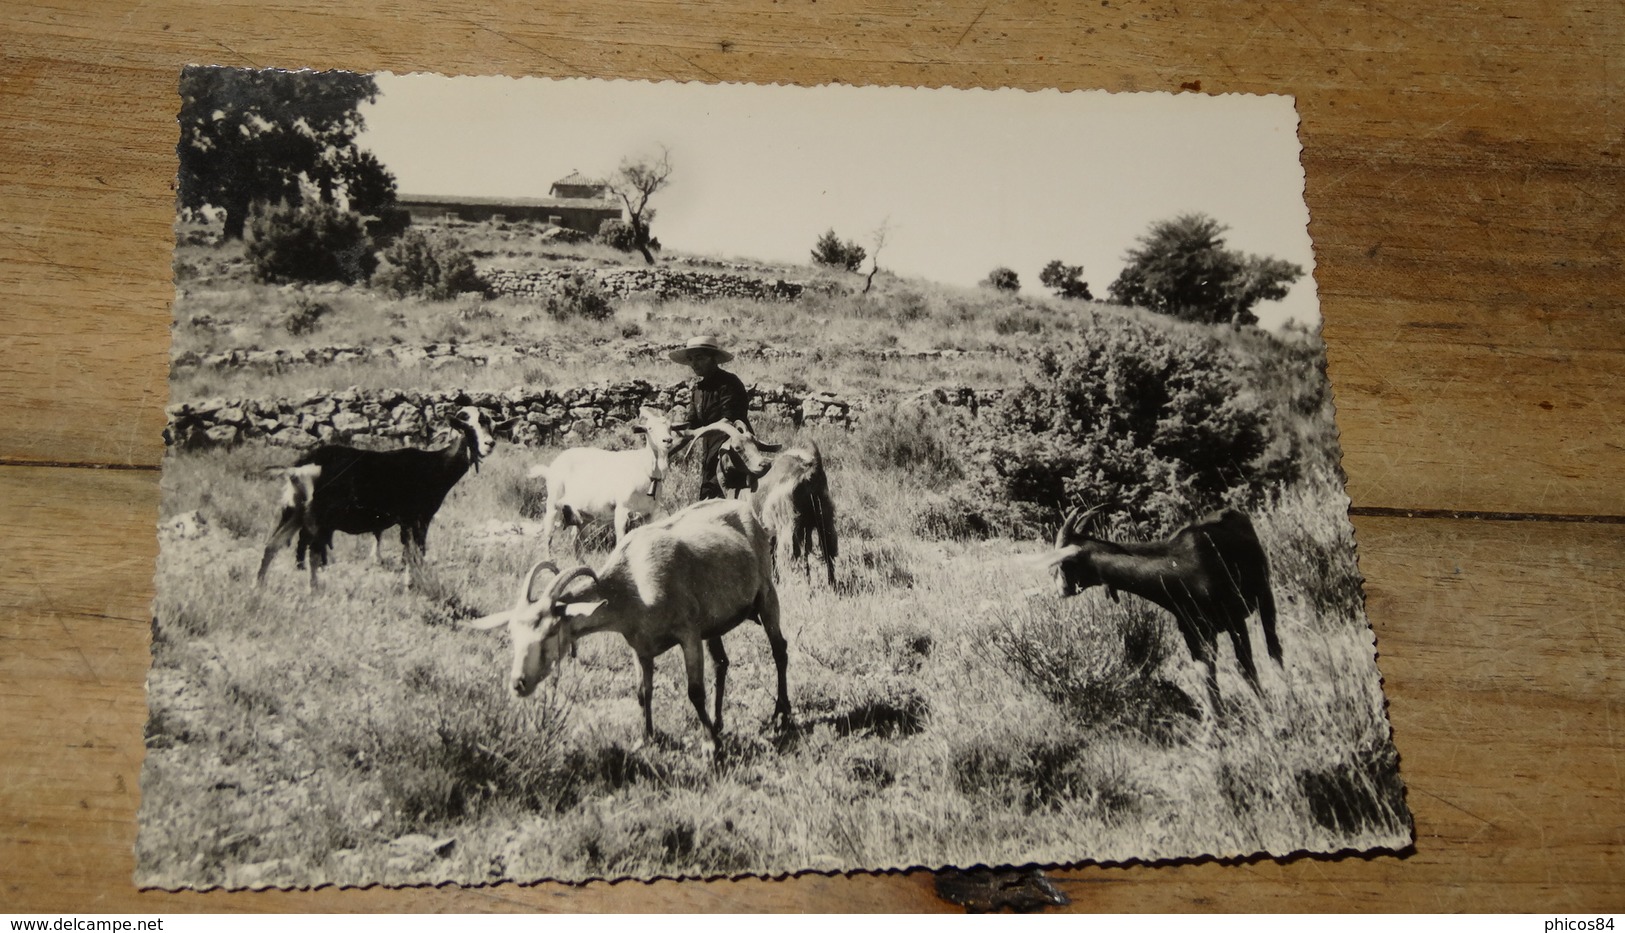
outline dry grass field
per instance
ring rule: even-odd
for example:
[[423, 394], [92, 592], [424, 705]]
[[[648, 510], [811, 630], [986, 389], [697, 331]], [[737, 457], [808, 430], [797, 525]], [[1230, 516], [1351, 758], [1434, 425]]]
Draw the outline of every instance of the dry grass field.
[[[772, 662], [760, 628], [746, 623], [731, 634], [724, 752], [715, 761], [687, 699], [676, 653], [661, 658], [653, 703], [657, 740], [643, 743], [632, 651], [615, 635], [592, 636], [532, 698], [517, 701], [506, 691], [507, 636], [459, 624], [505, 606], [514, 583], [537, 554], [542, 491], [524, 472], [557, 451], [504, 444], [453, 490], [430, 532], [426, 581], [404, 587], [399, 545], [386, 534], [383, 569], [372, 563], [365, 540], [344, 537], [317, 593], [284, 553], [262, 589], [252, 581], [280, 491], [264, 470], [291, 462], [293, 452], [256, 445], [170, 453], [166, 461], [137, 880], [160, 887], [390, 883], [722, 875], [952, 865], [1108, 861], [1401, 847], [1410, 839], [1335, 462], [1313, 462], [1253, 513], [1272, 566], [1285, 665], [1263, 664], [1263, 696], [1254, 695], [1221, 645], [1222, 717], [1208, 715], [1201, 678], [1167, 614], [1130, 595], [1115, 603], [1097, 589], [1065, 602], [1030, 556], [1048, 544], [1043, 528], [968, 529], [952, 520], [966, 421], [938, 412], [921, 417], [923, 441], [899, 453], [884, 417], [848, 429], [807, 428], [825, 452], [843, 540], [835, 589], [781, 558], [780, 591], [797, 728], [772, 731]], [[177, 254], [176, 350], [461, 340], [550, 341], [567, 350], [562, 361], [483, 370], [311, 369], [271, 374], [200, 368], [174, 380], [174, 399], [276, 395], [352, 384], [471, 388], [574, 384], [649, 372], [616, 352], [635, 324], [638, 340], [678, 343], [696, 329], [727, 321], [750, 341], [802, 347], [817, 357], [732, 366], [748, 378], [880, 395], [939, 384], [1012, 387], [1031, 375], [1025, 353], [1078, 332], [1080, 318], [1142, 313], [889, 281], [877, 296], [839, 294], [798, 304], [624, 302], [608, 322], [551, 321], [520, 301], [393, 302], [356, 288], [329, 295], [323, 329], [296, 339], [282, 325], [296, 294], [239, 280], [228, 251], [188, 245]], [[980, 366], [878, 363], [841, 356], [842, 345], [1001, 349]], [[1282, 427], [1336, 448], [1327, 409]], [[1322, 377], [1315, 371], [1256, 378], [1258, 393]], [[673, 508], [694, 498], [693, 464], [666, 491]], [[793, 426], [768, 422], [758, 433], [788, 440]], [[594, 443], [630, 447], [633, 435], [608, 433]]]

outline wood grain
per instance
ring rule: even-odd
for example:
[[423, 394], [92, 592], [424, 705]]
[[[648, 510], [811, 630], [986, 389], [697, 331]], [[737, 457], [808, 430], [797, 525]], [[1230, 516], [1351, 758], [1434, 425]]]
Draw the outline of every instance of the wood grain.
[[[456, 12], [422, 1], [229, 5], [171, 1], [81, 5], [0, 3], [0, 290], [7, 296], [0, 390], [0, 462], [157, 465], [168, 353], [169, 253], [177, 72], [184, 62], [718, 81], [828, 82], [1295, 94], [1298, 102], [1320, 291], [1351, 494], [1357, 507], [1625, 516], [1624, 367], [1625, 144], [1620, 128], [1621, 7], [1574, 2], [1362, 4], [1107, 2], [776, 3], [494, 2]], [[1620, 709], [1622, 525], [1363, 517], [1356, 523], [1404, 774], [1419, 826], [1416, 852], [1403, 857], [1082, 869], [1061, 874], [1078, 910], [1619, 910], [1623, 904]], [[17, 910], [939, 910], [927, 874], [730, 882], [174, 895], [130, 887], [157, 495], [155, 473], [19, 466], [0, 468], [0, 742], [0, 901]]]

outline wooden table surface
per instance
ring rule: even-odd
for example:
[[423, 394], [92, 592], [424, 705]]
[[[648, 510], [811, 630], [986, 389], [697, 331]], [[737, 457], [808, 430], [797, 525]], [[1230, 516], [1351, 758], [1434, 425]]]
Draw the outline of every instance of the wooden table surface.
[[1612, 2], [1289, 3], [1096, 0], [1057, 2], [794, 0], [692, 4], [639, 1], [222, 3], [0, 3], [0, 291], [6, 356], [0, 382], [0, 911], [551, 910], [942, 910], [927, 873], [739, 882], [241, 893], [143, 893], [131, 887], [168, 341], [177, 74], [183, 63], [689, 80], [1274, 92], [1296, 95], [1327, 340], [1361, 560], [1418, 842], [1405, 856], [1084, 868], [1057, 873], [1076, 910], [1455, 911], [1590, 912], [1625, 908], [1625, 711], [1620, 703], [1625, 571], [1625, 324], [1620, 253], [1625, 247], [1625, 6]]

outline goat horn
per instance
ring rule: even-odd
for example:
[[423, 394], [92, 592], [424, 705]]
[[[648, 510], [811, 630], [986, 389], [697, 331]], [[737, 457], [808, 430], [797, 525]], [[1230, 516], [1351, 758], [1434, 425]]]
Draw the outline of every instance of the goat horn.
[[1090, 506], [1086, 509], [1075, 507], [1068, 512], [1057, 535], [1057, 547], [1063, 546], [1067, 543], [1066, 539], [1073, 534], [1081, 533], [1091, 519], [1105, 508], [1105, 503]]
[[722, 432], [732, 438], [736, 438], [740, 436], [739, 430], [725, 420], [721, 420], [693, 430], [693, 437], [697, 438], [711, 432]]
[[556, 601], [572, 581], [583, 576], [590, 578], [595, 584], [600, 580], [595, 572], [589, 567], [585, 565], [579, 565], [555, 578], [547, 596], [549, 602]]
[[534, 602], [530, 597], [536, 576], [541, 570], [546, 569], [558, 574], [558, 568], [551, 560], [542, 560], [533, 564], [528, 573], [523, 577], [516, 599], [516, 607], [522, 608]]

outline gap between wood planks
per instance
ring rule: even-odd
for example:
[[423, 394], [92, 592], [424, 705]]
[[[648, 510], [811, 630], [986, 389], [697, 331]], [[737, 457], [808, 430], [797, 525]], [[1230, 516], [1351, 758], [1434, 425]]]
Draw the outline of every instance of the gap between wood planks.
[[[1360, 517], [1465, 520], [1512, 522], [1538, 522], [1604, 524], [1625, 524], [1625, 515], [1603, 514], [1576, 514], [1554, 513], [1363, 506], [1350, 506], [1349, 515]], [[128, 464], [75, 461], [30, 460], [0, 457], [0, 467], [20, 467], [107, 470], [139, 472], [160, 472], [161, 466], [154, 464]]]

